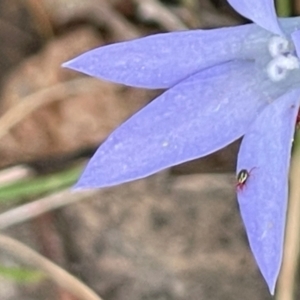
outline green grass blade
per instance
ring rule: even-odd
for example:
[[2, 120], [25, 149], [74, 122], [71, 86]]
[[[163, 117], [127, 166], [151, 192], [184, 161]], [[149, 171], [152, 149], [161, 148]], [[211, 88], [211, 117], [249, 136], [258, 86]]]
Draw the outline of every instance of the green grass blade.
[[0, 265], [0, 277], [1, 277], [20, 283], [36, 283], [44, 279], [45, 277], [43, 273], [38, 271], [23, 268], [11, 267], [5, 267]]
[[18, 200], [22, 199], [35, 198], [41, 195], [47, 194], [72, 186], [76, 182], [83, 169], [82, 166], [77, 166], [70, 169], [57, 173], [45, 176], [42, 176], [29, 179], [25, 179], [17, 182], [0, 187], [0, 203], [5, 203], [10, 202], [13, 200]]

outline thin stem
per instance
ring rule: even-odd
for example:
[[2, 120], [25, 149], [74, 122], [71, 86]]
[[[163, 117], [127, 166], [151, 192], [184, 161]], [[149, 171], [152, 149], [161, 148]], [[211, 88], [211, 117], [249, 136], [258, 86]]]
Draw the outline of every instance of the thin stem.
[[82, 171], [82, 166], [77, 166], [59, 173], [39, 177], [30, 179], [26, 179], [10, 184], [5, 185], [0, 187], [0, 203], [27, 198], [34, 198], [43, 194], [60, 190], [70, 186], [75, 183], [79, 176]]
[[299, 182], [300, 174], [300, 130], [296, 130], [294, 145], [291, 163], [290, 174], [289, 199], [285, 239], [283, 263], [282, 264], [280, 275], [277, 286], [276, 297], [277, 300], [294, 300], [295, 287], [297, 286], [296, 281], [298, 269], [300, 238], [300, 186]]
[[5, 229], [11, 226], [24, 222], [41, 215], [42, 214], [62, 207], [82, 200], [88, 199], [92, 197], [97, 195], [98, 191], [96, 190], [89, 190], [73, 192], [68, 189], [50, 195], [32, 202], [19, 206], [1, 214], [0, 215], [0, 229]]
[[0, 249], [17, 258], [21, 260], [25, 263], [35, 267], [42, 271], [51, 279], [57, 284], [72, 294], [79, 299], [84, 300], [102, 300], [98, 295], [87, 286], [70, 274], [57, 265], [52, 262], [20, 242], [13, 239], [4, 235], [0, 235]]
[[75, 95], [81, 91], [87, 91], [90, 87], [95, 85], [96, 81], [89, 78], [78, 78], [65, 82], [59, 83], [50, 87], [40, 90], [23, 98], [19, 103], [11, 108], [2, 115], [0, 121], [0, 140], [15, 126], [27, 117], [32, 113], [41, 107], [50, 103], [57, 101], [61, 101], [75, 94]]
[[156, 0], [134, 0], [134, 3], [136, 3], [138, 7], [138, 12], [141, 16], [142, 18], [154, 20], [156, 21], [163, 26], [166, 30], [171, 31], [180, 30], [184, 30], [188, 29], [186, 25], [174, 14], [158, 1]]
[[291, 16], [292, 12], [292, 4], [291, 0], [276, 0], [276, 3], [277, 13], [279, 17], [287, 17]]

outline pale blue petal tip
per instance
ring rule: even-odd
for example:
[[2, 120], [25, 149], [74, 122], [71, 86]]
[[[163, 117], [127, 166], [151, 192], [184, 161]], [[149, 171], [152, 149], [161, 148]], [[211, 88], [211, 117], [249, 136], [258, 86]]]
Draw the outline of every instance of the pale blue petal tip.
[[269, 290], [271, 295], [274, 296], [275, 292], [276, 280], [272, 281], [274, 282], [268, 284]]
[[72, 189], [70, 190], [74, 191], [78, 191], [90, 189], [87, 187], [85, 187], [80, 184], [80, 182], [78, 182], [70, 188]]
[[61, 64], [61, 67], [66, 68], [68, 68], [68, 62], [65, 62]]

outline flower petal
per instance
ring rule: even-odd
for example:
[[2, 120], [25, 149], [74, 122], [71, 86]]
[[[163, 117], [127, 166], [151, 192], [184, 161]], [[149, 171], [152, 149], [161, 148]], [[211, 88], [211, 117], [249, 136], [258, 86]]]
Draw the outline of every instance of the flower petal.
[[267, 52], [266, 40], [270, 34], [253, 23], [247, 25], [219, 29], [205, 30], [195, 30], [183, 31], [154, 35], [127, 42], [123, 42], [101, 47], [87, 52], [72, 60], [63, 64], [63, 66], [96, 77], [107, 80], [132, 86], [151, 88], [167, 88], [173, 86], [189, 76], [201, 70], [233, 59], [242, 58], [256, 58], [258, 51], [263, 51]]
[[253, 1], [247, 0], [228, 0], [231, 6], [238, 12], [245, 17], [251, 20], [258, 25], [271, 32], [280, 35], [284, 35], [279, 24], [278, 21], [274, 4], [274, 0], [257, 0]]
[[295, 30], [297, 31], [294, 31], [291, 35], [295, 48], [298, 58], [300, 58], [300, 30]]
[[264, 73], [260, 72], [252, 62], [230, 62], [194, 75], [164, 93], [118, 128], [97, 151], [84, 172], [76, 187], [81, 188], [94, 188], [114, 185], [148, 176], [165, 168], [212, 153], [241, 137], [260, 111], [268, 104], [269, 97], [265, 91], [260, 91], [260, 84], [264, 85]]
[[[219, 29], [205, 30], [192, 30], [153, 35], [131, 41], [119, 43], [101, 47], [87, 52], [63, 64], [63, 66], [89, 75], [114, 82], [132, 86], [151, 88], [167, 88], [173, 86], [187, 77], [200, 71], [205, 68], [211, 67], [217, 64], [234, 59], [255, 59], [258, 57], [266, 57], [270, 60], [267, 44], [268, 40], [272, 34], [265, 30], [255, 24], [245, 25]], [[296, 29], [300, 27], [300, 17], [288, 18], [279, 19], [286, 33], [289, 34]]]
[[243, 188], [238, 190], [238, 199], [241, 213], [246, 229], [251, 249], [256, 259], [258, 265], [267, 283], [272, 294], [273, 294], [282, 259], [286, 211], [287, 207], [288, 187], [288, 177], [292, 144], [295, 127], [295, 121], [299, 107], [300, 89], [296, 89], [284, 95], [264, 109], [245, 136], [242, 142], [238, 158], [238, 171], [244, 169], [250, 171], [250, 175]]

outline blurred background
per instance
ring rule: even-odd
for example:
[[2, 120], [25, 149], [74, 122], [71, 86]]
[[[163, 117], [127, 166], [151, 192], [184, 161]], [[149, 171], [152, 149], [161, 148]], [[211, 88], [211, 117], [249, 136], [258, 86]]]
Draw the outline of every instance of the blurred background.
[[[113, 129], [162, 92], [130, 88], [94, 79], [60, 67], [62, 63], [90, 49], [103, 45], [156, 33], [199, 28], [213, 28], [248, 23], [232, 9], [225, 0], [0, 0], [0, 227], [3, 233], [27, 245], [80, 279], [105, 300], [149, 300], [210, 299], [215, 300], [256, 299], [267, 300], [272, 299], [251, 255], [236, 203], [234, 171], [238, 142], [209, 157], [187, 163], [142, 180], [108, 189], [71, 194], [69, 187], [75, 182], [88, 159]], [[39, 263], [16, 247], [10, 247], [0, 236], [0, 300], [36, 300], [43, 299], [72, 300], [83, 299], [49, 280]], [[278, 1], [280, 16], [300, 15], [300, 1]]]

